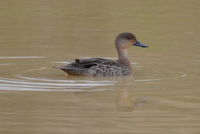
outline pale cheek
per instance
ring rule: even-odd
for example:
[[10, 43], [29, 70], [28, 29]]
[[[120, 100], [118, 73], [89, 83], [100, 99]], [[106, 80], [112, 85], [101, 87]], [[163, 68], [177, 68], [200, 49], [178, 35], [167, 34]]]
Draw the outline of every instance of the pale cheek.
[[132, 46], [134, 43], [135, 42], [130, 42], [127, 46], [128, 48]]
[[131, 44], [132, 45], [136, 43], [136, 41], [132, 41]]
[[132, 45], [130, 44], [126, 44], [128, 45], [125, 45], [121, 48], [125, 49], [127, 49]]

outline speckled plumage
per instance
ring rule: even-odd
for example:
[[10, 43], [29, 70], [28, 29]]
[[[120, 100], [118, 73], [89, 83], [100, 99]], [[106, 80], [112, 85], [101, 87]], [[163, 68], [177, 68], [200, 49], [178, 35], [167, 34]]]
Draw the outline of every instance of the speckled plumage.
[[66, 72], [71, 75], [76, 75], [91, 76], [104, 77], [119, 76], [128, 75], [132, 74], [132, 73], [131, 69], [123, 64], [122, 64], [118, 61], [114, 61], [109, 59], [99, 58], [85, 58], [81, 59], [77, 59], [71, 63], [65, 66], [58, 67], [62, 70]]

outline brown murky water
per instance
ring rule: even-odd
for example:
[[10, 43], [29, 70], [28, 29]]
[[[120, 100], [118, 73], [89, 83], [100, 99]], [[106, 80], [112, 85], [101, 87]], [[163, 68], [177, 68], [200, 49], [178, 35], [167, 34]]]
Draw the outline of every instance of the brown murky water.
[[[154, 0], [150, 1], [144, 0], [125, 0], [121, 1], [115, 0], [61, 0], [57, 1], [53, 0], [12, 0], [0, 0], [0, 134], [93, 134], [97, 133], [102, 134], [192, 134], [200, 134], [200, 37], [200, 19], [199, 15], [200, 11], [200, 1], [196, 0], [166, 0], [168, 1]], [[117, 33], [128, 31], [135, 33], [140, 40], [145, 43], [151, 46], [147, 49], [138, 48], [134, 47], [129, 50], [129, 56], [133, 64], [135, 77], [105, 78], [69, 77], [59, 70], [50, 68], [55, 65], [62, 65], [65, 61], [80, 57], [106, 57], [115, 58], [116, 54], [113, 41]]]

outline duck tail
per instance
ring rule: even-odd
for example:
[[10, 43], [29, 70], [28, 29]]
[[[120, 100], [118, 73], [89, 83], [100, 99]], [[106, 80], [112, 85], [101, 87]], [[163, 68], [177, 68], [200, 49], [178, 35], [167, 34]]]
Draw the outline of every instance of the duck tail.
[[62, 69], [66, 69], [66, 66], [54, 66], [51, 68]]

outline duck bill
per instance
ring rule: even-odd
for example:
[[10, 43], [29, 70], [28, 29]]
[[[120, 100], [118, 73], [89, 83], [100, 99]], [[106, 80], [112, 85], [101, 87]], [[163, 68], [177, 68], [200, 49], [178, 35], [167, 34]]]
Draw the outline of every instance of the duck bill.
[[137, 40], [135, 44], [132, 45], [137, 46], [145, 48], [149, 46], [148, 45], [141, 43], [138, 41]]

